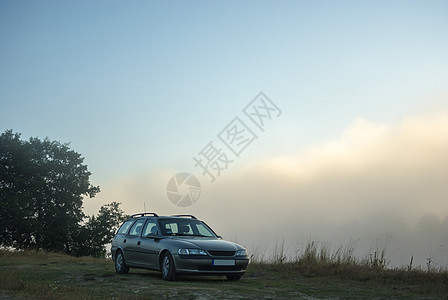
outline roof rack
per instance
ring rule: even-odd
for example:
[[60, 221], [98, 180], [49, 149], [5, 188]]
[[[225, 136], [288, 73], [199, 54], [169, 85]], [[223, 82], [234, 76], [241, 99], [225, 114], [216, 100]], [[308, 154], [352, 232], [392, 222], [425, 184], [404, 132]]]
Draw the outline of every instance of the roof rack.
[[138, 216], [142, 217], [148, 215], [152, 215], [156, 217], [160, 217], [155, 213], [137, 213], [139, 214], [135, 214], [131, 215], [131, 218]]
[[193, 219], [197, 219], [195, 216], [187, 214], [182, 214], [178, 215], [172, 215], [175, 217], [189, 217]]

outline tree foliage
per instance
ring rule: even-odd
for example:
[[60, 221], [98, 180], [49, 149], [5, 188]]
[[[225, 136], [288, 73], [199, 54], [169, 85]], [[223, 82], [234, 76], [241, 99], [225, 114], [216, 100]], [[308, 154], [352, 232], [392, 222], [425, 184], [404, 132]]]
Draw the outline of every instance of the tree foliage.
[[79, 227], [74, 237], [72, 245], [72, 252], [79, 256], [86, 256], [103, 257], [107, 254], [104, 245], [110, 242], [115, 234], [115, 230], [127, 216], [124, 213], [119, 207], [119, 203], [115, 202], [110, 203], [102, 206], [97, 216], [89, 216], [86, 222]]
[[[69, 144], [64, 144], [57, 141], [51, 141], [47, 138], [43, 140], [32, 138], [26, 141], [20, 139], [20, 134], [8, 130], [0, 135], [0, 246], [22, 249], [31, 248], [55, 251], [62, 251], [75, 255], [98, 253], [99, 242], [103, 246], [111, 236], [106, 230], [112, 231], [123, 214], [116, 202], [102, 207], [98, 216], [88, 217], [86, 223], [82, 207], [84, 197], [88, 196], [92, 198], [100, 191], [99, 187], [91, 185], [89, 179], [91, 174], [83, 163], [84, 159], [80, 154], [69, 148]], [[85, 251], [85, 247], [80, 247], [81, 241], [85, 243], [89, 241], [92, 248], [97, 250]]]

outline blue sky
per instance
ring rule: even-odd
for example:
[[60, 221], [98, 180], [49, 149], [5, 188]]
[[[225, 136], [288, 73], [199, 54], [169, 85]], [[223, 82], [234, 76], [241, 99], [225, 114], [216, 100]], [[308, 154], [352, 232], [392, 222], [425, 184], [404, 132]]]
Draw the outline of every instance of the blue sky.
[[[84, 155], [92, 175], [92, 183], [101, 185], [103, 192], [98, 196], [99, 202], [122, 201], [129, 214], [138, 208], [121, 199], [115, 199], [111, 190], [123, 186], [120, 195], [125, 195], [131, 179], [144, 185], [160, 171], [166, 176], [151, 182], [157, 205], [169, 210], [167, 198], [162, 200], [168, 174], [179, 172], [200, 173], [191, 159], [230, 122], [262, 90], [283, 112], [233, 165], [234, 172], [215, 187], [215, 192], [230, 189], [231, 176], [237, 176], [237, 170], [259, 170], [254, 165], [264, 162], [287, 162], [294, 171], [281, 171], [294, 177], [299, 166], [312, 165], [318, 170], [315, 158], [340, 157], [327, 149], [347, 149], [348, 145], [359, 145], [359, 139], [407, 129], [430, 128], [414, 124], [436, 124], [426, 115], [447, 110], [448, 62], [448, 2], [442, 1], [92, 1], [0, 1], [0, 130], [12, 129], [26, 138], [34, 136], [71, 143], [72, 148]], [[440, 197], [435, 196], [434, 205], [427, 208], [431, 212], [448, 215], [446, 204], [440, 210]], [[205, 198], [194, 209], [210, 213]], [[429, 144], [427, 153], [435, 153], [445, 146]], [[143, 190], [134, 195], [139, 203], [147, 196]], [[441, 141], [446, 133], [436, 131]], [[242, 186], [241, 194], [251, 196]], [[86, 208], [93, 213], [97, 205]], [[408, 190], [406, 185], [397, 192]], [[201, 183], [208, 181], [200, 176]]]
[[27, 136], [38, 136], [72, 142], [74, 148], [84, 154], [98, 176], [107, 168], [106, 175], [117, 171], [105, 166], [118, 158], [129, 166], [129, 173], [138, 165], [151, 167], [159, 162], [166, 164], [184, 160], [215, 135], [248, 102], [261, 90], [271, 97], [284, 111], [279, 129], [298, 134], [294, 143], [282, 141], [281, 149], [298, 147], [333, 136], [355, 117], [361, 116], [387, 122], [397, 120], [404, 114], [419, 109], [428, 94], [444, 92], [448, 70], [447, 2], [441, 1], [390, 1], [380, 2], [340, 1], [212, 1], [132, 1], [128, 2], [110, 1], [61, 2], [55, 1], [3, 1], [0, 5], [1, 68], [0, 73], [1, 129], [11, 128]]

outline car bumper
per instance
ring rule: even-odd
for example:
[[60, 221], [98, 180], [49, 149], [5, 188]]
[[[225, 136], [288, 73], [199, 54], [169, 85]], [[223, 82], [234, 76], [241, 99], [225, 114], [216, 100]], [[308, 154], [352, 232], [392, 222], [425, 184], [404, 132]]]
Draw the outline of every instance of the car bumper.
[[[182, 274], [203, 275], [241, 275], [245, 273], [249, 260], [247, 257], [224, 257], [226, 258], [218, 257], [194, 257], [180, 256], [176, 254], [174, 257], [176, 269], [176, 273]], [[229, 264], [227, 265], [219, 265], [221, 264]]]
[[111, 257], [114, 262], [115, 260], [116, 252], [118, 248], [115, 246], [116, 247], [112, 246], [111, 249]]

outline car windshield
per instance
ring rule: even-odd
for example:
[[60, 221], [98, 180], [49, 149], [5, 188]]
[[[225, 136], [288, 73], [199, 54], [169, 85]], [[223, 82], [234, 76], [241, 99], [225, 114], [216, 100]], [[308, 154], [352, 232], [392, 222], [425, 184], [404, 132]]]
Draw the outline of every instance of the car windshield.
[[197, 220], [173, 219], [165, 219], [160, 221], [162, 229], [162, 235], [188, 236], [209, 237], [216, 237], [215, 233], [205, 224]]

